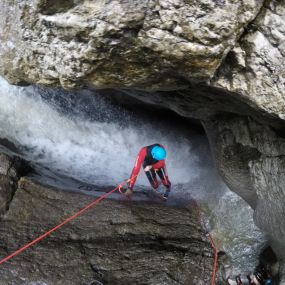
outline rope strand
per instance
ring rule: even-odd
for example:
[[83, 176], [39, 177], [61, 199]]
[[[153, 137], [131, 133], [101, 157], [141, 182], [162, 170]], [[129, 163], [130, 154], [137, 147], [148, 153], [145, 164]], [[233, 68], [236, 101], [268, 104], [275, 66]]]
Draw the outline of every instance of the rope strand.
[[[69, 222], [74, 219], [93, 206], [97, 204], [102, 200], [106, 198], [118, 190], [121, 194], [121, 188], [122, 188], [124, 184], [129, 183], [132, 179], [136, 178], [134, 177], [131, 179], [129, 179], [118, 185], [117, 187], [101, 196], [92, 202], [70, 217], [65, 220], [61, 223], [49, 230], [32, 241], [6, 257], [0, 260], [0, 265], [14, 257], [40, 241], [60, 228]], [[214, 261], [212, 274], [211, 285], [215, 285], [215, 278], [217, 267], [218, 252], [213, 239], [211, 235], [208, 232], [202, 220], [201, 209], [201, 208], [195, 200], [195, 202], [196, 206], [198, 210], [200, 222], [204, 232], [209, 239], [213, 250], [214, 252]]]
[[56, 226], [46, 232], [40, 236], [11, 254], [4, 258], [0, 260], [0, 265], [17, 255], [24, 251], [36, 243], [37, 243], [43, 239], [69, 222], [77, 217], [90, 208], [96, 204], [97, 204], [102, 200], [106, 198], [119, 189], [125, 184], [129, 182], [129, 180], [127, 180], [122, 183], [112, 190], [107, 193], [106, 193], [98, 198], [88, 205], [83, 208], [79, 211]]

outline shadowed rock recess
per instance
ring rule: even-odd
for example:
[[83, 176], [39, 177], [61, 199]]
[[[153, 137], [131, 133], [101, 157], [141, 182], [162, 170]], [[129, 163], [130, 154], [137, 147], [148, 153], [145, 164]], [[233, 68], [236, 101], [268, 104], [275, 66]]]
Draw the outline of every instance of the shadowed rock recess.
[[[1, 284], [33, 284], [24, 282], [36, 281], [40, 284], [89, 284], [94, 280], [113, 285], [131, 284], [206, 284], [210, 282], [213, 260], [212, 249], [199, 224], [195, 207], [191, 206], [182, 208], [168, 207], [162, 204], [145, 204], [127, 203], [109, 200], [105, 200], [52, 235], [8, 263], [3, 264], [0, 268]], [[7, 214], [0, 224], [1, 243], [0, 250], [0, 255], [5, 256], [57, 224], [84, 206], [92, 202], [94, 198], [85, 195], [60, 191], [42, 187], [24, 178], [20, 182]]]
[[[17, 1], [3, 0], [0, 5], [0, 73], [13, 84], [38, 84], [48, 86], [60, 86], [68, 89], [85, 87], [96, 88], [110, 88], [104, 92], [112, 93], [122, 99], [132, 96], [145, 102], [175, 111], [182, 116], [201, 120], [207, 132], [217, 167], [229, 188], [247, 201], [254, 210], [255, 223], [270, 237], [272, 247], [278, 255], [284, 273], [285, 245], [285, 121], [285, 0], [212, 0], [141, 0], [137, 1], [113, 0], [106, 1], [70, 0], [61, 1], [47, 0], [35, 0]], [[97, 260], [101, 255], [92, 255], [93, 246], [81, 241], [67, 243], [62, 246], [78, 250], [81, 254], [90, 254], [90, 265], [96, 273], [97, 263], [114, 278], [119, 274], [128, 274], [129, 279], [139, 272], [147, 272], [143, 278], [150, 278], [151, 270], [146, 263], [124, 272], [120, 272], [120, 265], [131, 253], [119, 256], [121, 261], [110, 267], [101, 265], [108, 259]], [[183, 284], [181, 277], [166, 273], [165, 278], [171, 278], [173, 284]], [[130, 234], [128, 245], [132, 247], [136, 238], [141, 242], [146, 241], [143, 233], [139, 238]], [[177, 268], [184, 268], [183, 258], [171, 257], [165, 262], [181, 262]], [[185, 227], [185, 233], [181, 233], [181, 242], [195, 233]], [[143, 232], [160, 228], [159, 216], [152, 221], [157, 225], [152, 228], [142, 228]], [[149, 241], [149, 251], [153, 246], [168, 251], [155, 239], [153, 244]], [[68, 258], [76, 273], [80, 268], [72, 263], [73, 255]], [[119, 252], [123, 247], [116, 242], [110, 242]], [[142, 208], [134, 206], [135, 220]], [[110, 229], [103, 223], [99, 226], [107, 233]], [[100, 244], [111, 238], [111, 234], [100, 240]], [[28, 217], [31, 213], [23, 208], [27, 215], [21, 215], [21, 219]], [[173, 254], [182, 254], [180, 249], [174, 248]], [[120, 207], [127, 211], [121, 204], [114, 204], [114, 209]], [[125, 226], [129, 232], [135, 226], [134, 222], [131, 227]], [[53, 218], [52, 212], [43, 223]], [[89, 238], [97, 239], [101, 232]], [[17, 195], [29, 194], [20, 190]], [[145, 258], [138, 255], [137, 262]], [[18, 235], [11, 236], [11, 243]], [[48, 254], [43, 245], [41, 251]], [[99, 218], [93, 223], [101, 223]], [[20, 226], [15, 223], [15, 229]], [[64, 239], [64, 233], [59, 242]], [[145, 252], [151, 253], [144, 247]], [[61, 207], [56, 211], [63, 211]]]
[[27, 165], [21, 160], [17, 158], [11, 158], [5, 154], [0, 154], [0, 215], [5, 214], [9, 207], [10, 203], [17, 188], [17, 183], [21, 176], [27, 172]]

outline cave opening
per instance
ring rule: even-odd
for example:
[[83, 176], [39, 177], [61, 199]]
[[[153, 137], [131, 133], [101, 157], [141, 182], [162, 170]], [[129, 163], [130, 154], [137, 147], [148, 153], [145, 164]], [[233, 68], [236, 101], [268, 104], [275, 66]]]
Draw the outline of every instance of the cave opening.
[[[208, 140], [200, 120], [183, 117], [166, 107], [160, 107], [129, 96], [125, 93], [117, 90], [87, 90], [70, 91], [37, 87], [20, 87], [10, 86], [4, 80], [1, 84], [4, 91], [0, 95], [1, 150], [11, 155], [16, 155], [28, 162], [33, 168], [29, 175], [38, 182], [63, 189], [80, 192], [96, 196], [98, 189], [110, 187], [123, 180], [128, 178], [138, 152], [142, 146], [158, 142], [166, 146], [169, 152], [168, 169], [173, 185], [171, 200], [178, 204], [193, 199], [202, 204], [208, 223], [216, 238], [222, 245], [221, 251], [226, 252], [224, 279], [229, 275], [227, 267], [234, 268], [230, 273], [237, 275], [251, 268], [253, 271], [260, 259], [260, 254], [267, 242], [266, 237], [254, 226], [251, 209], [241, 198], [229, 191], [219, 175], [213, 162]], [[137, 183], [137, 192], [147, 191], [149, 185], [142, 174]], [[14, 102], [10, 108], [8, 102]], [[80, 188], [83, 183], [86, 187]]]

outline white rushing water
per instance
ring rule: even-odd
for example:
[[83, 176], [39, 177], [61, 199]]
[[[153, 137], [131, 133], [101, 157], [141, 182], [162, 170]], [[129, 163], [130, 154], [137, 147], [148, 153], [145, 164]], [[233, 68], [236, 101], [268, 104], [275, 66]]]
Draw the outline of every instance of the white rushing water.
[[[100, 185], [108, 185], [118, 183], [129, 176], [138, 152], [142, 146], [148, 145], [158, 142], [164, 144], [168, 152], [167, 164], [172, 180], [178, 183], [187, 183], [196, 178], [197, 172], [192, 170], [198, 162], [198, 158], [191, 148], [192, 143], [187, 136], [183, 135], [182, 128], [164, 125], [150, 118], [148, 122], [134, 116], [134, 121], [129, 124], [125, 121], [131, 121], [128, 114], [119, 114], [120, 123], [110, 121], [109, 116], [107, 122], [86, 119], [81, 116], [69, 116], [69, 114], [57, 110], [43, 98], [37, 94], [40, 90], [32, 87], [22, 88], [10, 86], [6, 81], [0, 78], [0, 138], [5, 138], [14, 143], [21, 151], [23, 157], [28, 161], [45, 166], [55, 172], [93, 184]], [[98, 94], [97, 99], [98, 105], [94, 107], [93, 112], [108, 113], [108, 106]], [[139, 179], [137, 184], [145, 184], [146, 180], [142, 174]]]
[[[31, 163], [48, 169], [53, 173], [66, 176], [95, 185], [114, 185], [129, 177], [138, 152], [142, 146], [158, 143], [164, 144], [168, 152], [167, 163], [170, 180], [176, 187], [173, 196], [177, 195], [183, 198], [190, 196], [201, 202], [207, 203], [213, 217], [212, 224], [215, 234], [221, 241], [223, 245], [220, 249], [226, 251], [237, 266], [235, 273], [249, 268], [253, 269], [257, 261], [259, 251], [263, 244], [264, 240], [261, 234], [253, 224], [252, 212], [246, 204], [234, 194], [229, 192], [215, 171], [211, 158], [206, 137], [189, 130], [189, 126], [180, 122], [172, 122], [173, 118], [163, 119], [156, 117], [151, 113], [150, 117], [138, 115], [119, 107], [115, 106], [106, 98], [88, 91], [68, 92], [60, 90], [41, 89], [34, 87], [16, 87], [10, 85], [0, 77], [0, 138], [8, 140], [14, 144], [23, 158]], [[145, 175], [140, 175], [137, 185], [148, 185]]]
[[255, 225], [253, 221], [253, 211], [247, 203], [233, 192], [227, 191], [222, 196], [216, 206], [212, 208], [213, 215], [211, 220], [213, 231], [212, 233], [218, 244], [222, 245], [221, 249], [229, 255], [231, 259], [230, 262], [236, 265], [227, 272], [234, 276], [241, 275], [245, 280], [248, 273], [249, 275], [257, 264], [258, 259], [258, 255], [266, 245], [266, 238], [262, 232]]

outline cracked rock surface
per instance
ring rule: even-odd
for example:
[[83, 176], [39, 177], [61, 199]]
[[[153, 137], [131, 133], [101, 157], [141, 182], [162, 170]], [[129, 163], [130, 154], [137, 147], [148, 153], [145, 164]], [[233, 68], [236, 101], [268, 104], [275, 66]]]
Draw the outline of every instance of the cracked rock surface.
[[216, 77], [212, 84], [220, 88], [237, 94], [250, 105], [264, 113], [285, 120], [285, 92], [284, 94], [285, 79], [285, 5], [284, 1], [272, 0], [274, 1], [266, 1], [263, 7], [254, 22], [250, 25], [249, 29], [239, 40], [234, 49], [229, 53], [227, 58], [217, 73]]
[[[213, 259], [211, 246], [201, 230], [197, 217], [197, 212], [192, 205], [183, 208], [171, 207], [166, 207], [162, 204], [147, 204], [125, 203], [121, 201], [104, 200], [53, 234], [1, 266], [0, 271], [1, 277], [0, 284], [11, 285], [30, 284], [34, 282], [57, 285], [62, 284], [90, 284], [92, 280], [97, 280], [106, 284], [118, 285], [123, 284], [206, 284], [210, 282]], [[81, 194], [64, 192], [43, 187], [35, 184], [26, 178], [22, 178], [8, 211], [0, 224], [1, 237], [0, 242], [0, 255], [4, 256], [14, 251], [91, 202], [93, 198]]]
[[17, 181], [19, 180], [22, 166], [20, 160], [16, 158], [11, 158], [7, 155], [2, 153], [0, 153], [0, 215], [4, 214], [8, 209], [11, 201], [16, 190], [17, 186]]
[[196, 1], [186, 0], [109, 0], [105, 1], [73, 0], [32, 0], [20, 1], [2, 0], [0, 6], [0, 73], [13, 84], [37, 84], [68, 88], [87, 86], [103, 88], [121, 88], [124, 94], [133, 96], [143, 101], [170, 109], [183, 116], [202, 120], [208, 135], [219, 170], [229, 187], [247, 201], [255, 211], [255, 223], [269, 235], [284, 268], [285, 228], [284, 222], [285, 188], [284, 137], [285, 101], [285, 0], [200, 0]]
[[285, 259], [284, 245], [285, 241], [285, 210], [284, 206], [285, 198], [285, 175], [285, 138], [277, 135], [273, 130], [245, 117], [234, 118], [224, 117], [204, 123], [216, 160], [216, 164], [229, 187], [247, 201], [255, 211], [254, 216], [255, 223], [265, 232], [269, 234], [276, 252], [280, 258]]
[[189, 0], [144, 0], [136, 1], [114, 0], [110, 1], [68, 0], [63, 1], [45, 0], [12, 1], [5, 0], [1, 2], [0, 23], [0, 72], [13, 83], [32, 83], [50, 85], [60, 85], [67, 88], [89, 84], [98, 87], [122, 87], [145, 88], [147, 83], [148, 89], [174, 89], [184, 87], [188, 81], [206, 81], [212, 77], [229, 51], [233, 47], [245, 28], [256, 16], [262, 5], [262, 0], [231, 1], [227, 0], [210, 1], [206, 0], [193, 1]]

